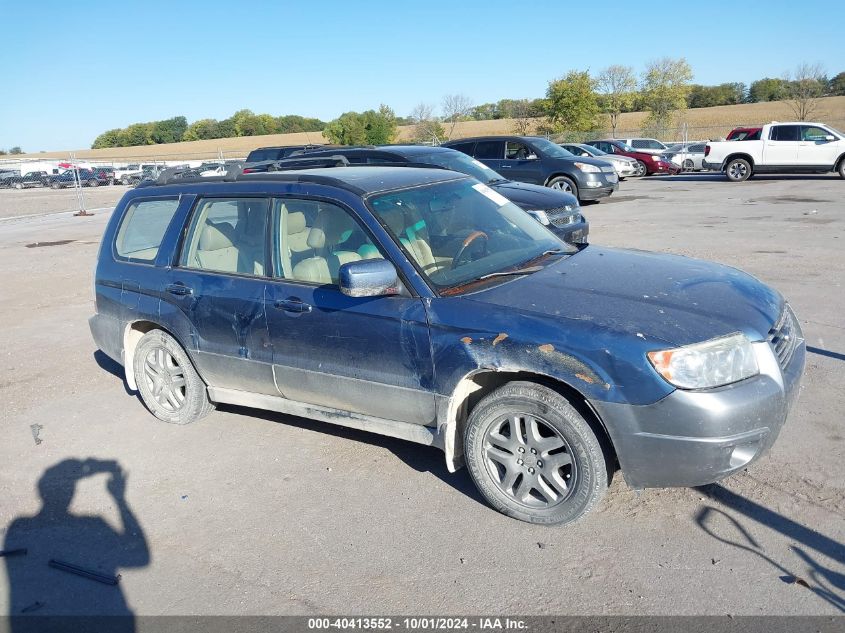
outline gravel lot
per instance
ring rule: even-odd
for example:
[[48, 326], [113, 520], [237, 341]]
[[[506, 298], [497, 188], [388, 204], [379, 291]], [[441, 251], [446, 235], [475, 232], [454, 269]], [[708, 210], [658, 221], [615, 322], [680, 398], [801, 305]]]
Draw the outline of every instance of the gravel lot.
[[[772, 452], [743, 474], [706, 488], [630, 491], [618, 475], [602, 505], [580, 523], [562, 528], [533, 526], [501, 516], [483, 504], [465, 471], [449, 475], [439, 450], [276, 414], [226, 407], [194, 426], [176, 427], [156, 422], [125, 388], [117, 366], [95, 352], [86, 321], [92, 310], [92, 269], [108, 209], [85, 219], [70, 216], [77, 200], [74, 191], [0, 191], [0, 219], [0, 236], [0, 394], [3, 441], [0, 445], [0, 537], [10, 546], [30, 547], [30, 556], [4, 559], [17, 592], [44, 603], [46, 581], [60, 587], [77, 612], [133, 612], [137, 614], [486, 613], [517, 614], [835, 614], [845, 612], [845, 430], [845, 318], [845, 182], [835, 177], [770, 177], [733, 185], [713, 174], [625, 181], [613, 199], [586, 207], [594, 243], [678, 253], [741, 267], [784, 292], [800, 317], [810, 350], [801, 398]], [[69, 459], [114, 460], [126, 474], [126, 501], [138, 524], [125, 533], [105, 472], [80, 479], [68, 510], [54, 488], [44, 508], [37, 484], [41, 478], [55, 486], [75, 470]], [[110, 587], [45, 568], [44, 576], [28, 575], [39, 555], [121, 572], [120, 587]], [[105, 187], [85, 191], [89, 208], [112, 207], [125, 188]], [[11, 542], [10, 525], [38, 515], [27, 542]], [[0, 614], [9, 610], [9, 578], [0, 572]], [[61, 608], [47, 600], [40, 613]]]

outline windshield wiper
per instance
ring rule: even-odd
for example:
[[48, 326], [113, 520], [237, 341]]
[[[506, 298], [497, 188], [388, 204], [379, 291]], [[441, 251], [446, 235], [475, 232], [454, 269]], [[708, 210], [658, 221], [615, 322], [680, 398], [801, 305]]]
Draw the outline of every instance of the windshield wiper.
[[500, 271], [486, 274], [477, 278], [477, 280], [485, 280], [491, 278], [504, 276], [521, 275], [530, 274], [542, 270], [543, 266], [533, 266], [529, 267], [506, 271]]

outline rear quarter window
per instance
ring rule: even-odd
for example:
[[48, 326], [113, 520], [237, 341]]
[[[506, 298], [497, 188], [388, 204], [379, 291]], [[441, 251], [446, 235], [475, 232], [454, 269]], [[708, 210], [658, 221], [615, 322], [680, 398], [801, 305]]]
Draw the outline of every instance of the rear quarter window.
[[122, 219], [115, 243], [115, 251], [118, 257], [131, 262], [148, 263], [154, 262], [165, 233], [179, 205], [179, 199], [144, 200], [131, 203], [127, 208]]

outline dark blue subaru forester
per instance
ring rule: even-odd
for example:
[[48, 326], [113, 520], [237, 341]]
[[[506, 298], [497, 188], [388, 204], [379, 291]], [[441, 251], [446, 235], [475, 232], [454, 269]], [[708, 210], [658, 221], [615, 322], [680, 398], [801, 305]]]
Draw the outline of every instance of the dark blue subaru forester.
[[104, 235], [96, 272], [96, 315], [89, 320], [96, 345], [126, 368], [126, 379], [156, 418], [178, 424], [194, 422], [222, 403], [272, 410], [362, 429], [442, 448], [451, 471], [466, 463], [478, 488], [495, 509], [536, 524], [576, 520], [599, 501], [616, 467], [633, 487], [697, 485], [712, 482], [746, 466], [772, 445], [798, 392], [806, 351], [797, 320], [779, 293], [736, 269], [681, 257], [588, 246], [580, 250], [568, 245], [485, 184], [453, 171], [390, 167], [338, 167], [179, 180], [164, 176], [127, 193], [117, 206]]

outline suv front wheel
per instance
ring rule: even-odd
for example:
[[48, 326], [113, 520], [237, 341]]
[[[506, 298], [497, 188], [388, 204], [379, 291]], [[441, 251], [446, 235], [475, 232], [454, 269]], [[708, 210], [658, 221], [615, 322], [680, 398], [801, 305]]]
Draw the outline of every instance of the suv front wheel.
[[152, 330], [143, 336], [136, 347], [133, 359], [133, 369], [136, 384], [142, 400], [151, 413], [164, 422], [183, 425], [191, 423], [207, 415], [214, 410], [214, 404], [209, 401], [205, 384], [194, 368], [185, 351], [173, 337], [161, 330]]
[[549, 388], [530, 382], [512, 382], [499, 388], [481, 400], [473, 409], [468, 420], [465, 436], [465, 455], [469, 471], [480, 492], [495, 509], [511, 517], [537, 524], [558, 524], [571, 522], [586, 514], [602, 497], [608, 485], [608, 470], [600, 443], [590, 426], [566, 398]]
[[564, 176], [558, 176], [551, 179], [547, 184], [549, 188], [562, 191], [566, 193], [569, 193], [578, 199], [578, 188], [574, 181], [568, 177]]

